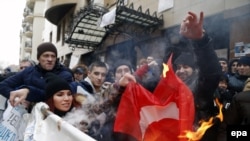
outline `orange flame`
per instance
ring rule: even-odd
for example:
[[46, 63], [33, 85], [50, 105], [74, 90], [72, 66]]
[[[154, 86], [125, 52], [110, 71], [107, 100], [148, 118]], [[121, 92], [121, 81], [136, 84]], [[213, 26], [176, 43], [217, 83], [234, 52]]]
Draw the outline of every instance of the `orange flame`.
[[188, 140], [189, 141], [198, 141], [202, 138], [208, 128], [209, 129], [213, 124], [213, 120], [216, 118], [218, 118], [221, 122], [223, 121], [223, 117], [222, 110], [223, 105], [219, 103], [218, 99], [215, 99], [215, 101], [217, 105], [219, 108], [219, 114], [215, 116], [217, 117], [211, 117], [208, 121], [201, 121], [201, 126], [197, 129], [198, 130], [194, 132], [190, 131], [186, 131], [185, 133], [186, 133], [183, 137], [181, 134], [180, 138], [187, 138]]
[[162, 75], [165, 79], [166, 75], [166, 74], [169, 70], [169, 68], [167, 64], [163, 63], [163, 68]]
[[215, 100], [216, 104], [219, 108], [219, 114], [215, 117], [219, 119], [220, 119], [221, 123], [223, 120], [223, 115], [222, 110], [223, 106], [220, 102], [219, 104], [219, 100], [216, 98]]

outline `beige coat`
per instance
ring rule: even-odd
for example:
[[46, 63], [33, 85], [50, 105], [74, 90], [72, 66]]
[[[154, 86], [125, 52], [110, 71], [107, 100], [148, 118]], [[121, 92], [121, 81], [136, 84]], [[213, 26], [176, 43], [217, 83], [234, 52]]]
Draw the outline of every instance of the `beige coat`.
[[248, 78], [245, 83], [245, 85], [243, 91], [249, 91], [250, 89], [250, 78]]

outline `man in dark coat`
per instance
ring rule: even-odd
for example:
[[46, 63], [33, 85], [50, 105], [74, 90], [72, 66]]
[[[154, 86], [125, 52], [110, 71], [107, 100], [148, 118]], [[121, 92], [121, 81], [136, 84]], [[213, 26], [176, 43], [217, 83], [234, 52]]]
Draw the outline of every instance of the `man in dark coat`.
[[228, 89], [234, 94], [241, 92], [243, 89], [245, 81], [250, 77], [250, 56], [243, 56], [238, 60], [238, 64], [237, 67], [238, 73], [237, 73], [234, 75], [229, 77], [229, 80]]
[[12, 106], [16, 106], [17, 105], [21, 102], [25, 100], [32, 102], [37, 102], [46, 100], [45, 99], [45, 82], [44, 77], [47, 72], [52, 72], [60, 76], [60, 77], [65, 79], [69, 83], [73, 81], [73, 77], [71, 71], [70, 73], [69, 69], [58, 63], [57, 58], [57, 50], [55, 46], [51, 43], [47, 42], [40, 44], [37, 49], [37, 58], [39, 62], [37, 65], [27, 68], [24, 70], [6, 79], [0, 83], [0, 90], [2, 95], [9, 99], [10, 102]]
[[[204, 32], [203, 27], [203, 12], [200, 13], [200, 19], [198, 19], [197, 15], [189, 11], [187, 18], [182, 22], [180, 29], [180, 34], [191, 41], [191, 49], [189, 53], [185, 53], [184, 48], [179, 50], [182, 52], [175, 53], [175, 51], [173, 55], [173, 64], [175, 65], [176, 75], [184, 81], [188, 87], [192, 90], [194, 97], [196, 116], [195, 114], [194, 128], [198, 128], [199, 126], [198, 124], [200, 120], [206, 120], [215, 115], [213, 102], [214, 98], [213, 96], [219, 82], [219, 77], [222, 73], [218, 58], [213, 48], [212, 39]], [[208, 140], [208, 141], [215, 140], [216, 136], [217, 128], [214, 126], [208, 130], [201, 140], [203, 141]], [[133, 76], [124, 76], [128, 78], [121, 79], [120, 85], [125, 86], [130, 82], [127, 80], [132, 80]], [[176, 48], [171, 51], [168, 50], [166, 53], [166, 59], [168, 59], [170, 54], [177, 49]], [[183, 73], [183, 69], [189, 67], [189, 71]]]
[[[218, 85], [220, 77], [222, 73], [218, 58], [213, 48], [212, 39], [204, 32], [203, 27], [203, 13], [200, 14], [200, 21], [194, 13], [189, 12], [189, 14], [183, 22], [180, 29], [180, 34], [191, 41], [191, 47], [184, 49], [178, 53], [181, 54], [174, 56], [173, 64], [175, 65], [176, 75], [179, 76], [192, 91], [194, 96], [195, 108], [195, 115], [194, 128], [199, 128], [199, 121], [203, 120], [207, 120], [211, 117], [215, 116], [217, 114], [213, 107], [214, 107], [214, 93]], [[212, 137], [216, 137], [217, 127], [219, 125], [215, 125], [209, 128], [201, 140], [205, 141], [216, 140]], [[188, 67], [192, 68], [192, 73], [188, 76], [185, 77], [185, 75], [182, 71]]]
[[[226, 141], [230, 139], [227, 139], [227, 138], [230, 133], [230, 129], [232, 131], [233, 130], [241, 130], [240, 127], [247, 126], [249, 126], [250, 124], [250, 82], [250, 78], [248, 78], [245, 84], [243, 91], [239, 93], [235, 94], [229, 107], [228, 110], [226, 110], [224, 114], [224, 118], [223, 122], [220, 127], [218, 139], [218, 141]], [[239, 127], [239, 129], [236, 129], [230, 128], [230, 126]], [[227, 133], [228, 131], [229, 133]]]

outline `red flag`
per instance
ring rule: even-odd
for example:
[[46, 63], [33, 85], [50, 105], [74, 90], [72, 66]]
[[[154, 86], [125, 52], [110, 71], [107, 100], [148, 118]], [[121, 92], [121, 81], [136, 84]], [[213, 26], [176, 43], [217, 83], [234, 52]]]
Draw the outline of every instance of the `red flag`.
[[168, 63], [169, 71], [166, 72], [166, 76], [161, 79], [155, 90], [153, 94], [148, 91], [139, 84], [137, 83], [130, 83], [127, 87], [122, 97], [117, 113], [114, 129], [114, 131], [128, 134], [134, 137], [138, 140], [149, 141], [169, 141], [188, 140], [184, 138], [180, 138], [177, 136], [183, 135], [187, 130], [192, 131], [192, 127], [194, 119], [194, 104], [192, 92], [190, 90], [175, 74], [173, 70], [170, 57]]

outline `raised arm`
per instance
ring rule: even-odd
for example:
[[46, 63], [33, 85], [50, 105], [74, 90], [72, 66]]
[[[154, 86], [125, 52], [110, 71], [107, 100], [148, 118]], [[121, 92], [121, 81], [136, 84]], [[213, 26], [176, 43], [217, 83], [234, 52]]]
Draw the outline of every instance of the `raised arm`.
[[203, 23], [204, 17], [203, 12], [200, 12], [200, 15], [199, 20], [196, 14], [192, 12], [188, 12], [188, 14], [184, 20], [182, 21], [180, 29], [180, 34], [185, 37], [189, 39], [196, 40], [198, 40], [202, 38], [203, 36], [204, 29], [203, 28]]

